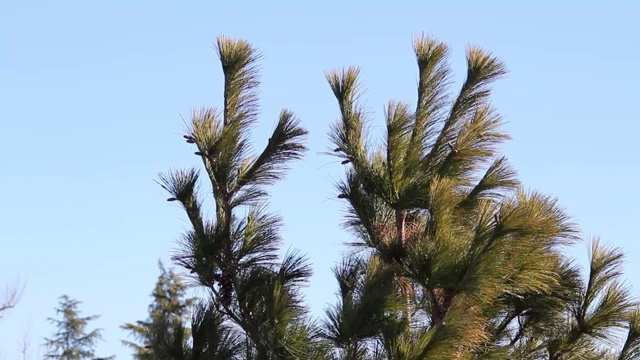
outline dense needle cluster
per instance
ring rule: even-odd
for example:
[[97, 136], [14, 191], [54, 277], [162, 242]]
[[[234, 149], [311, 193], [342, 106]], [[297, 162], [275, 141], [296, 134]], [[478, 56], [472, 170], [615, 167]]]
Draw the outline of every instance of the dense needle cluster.
[[277, 216], [267, 213], [264, 206], [266, 198], [265, 187], [283, 178], [288, 162], [301, 158], [306, 149], [302, 141], [307, 133], [292, 112], [282, 109], [277, 124], [262, 151], [256, 155], [250, 154], [247, 133], [258, 117], [258, 102], [256, 88], [259, 84], [257, 62], [260, 56], [246, 41], [219, 37], [217, 47], [224, 76], [224, 95], [222, 109], [206, 108], [193, 111], [189, 131], [183, 138], [198, 149], [194, 154], [202, 160], [215, 204], [215, 219], [204, 219], [198, 190], [200, 174], [196, 169], [176, 170], [160, 176], [162, 185], [171, 195], [170, 201], [178, 201], [186, 212], [193, 228], [184, 235], [181, 249], [174, 257], [175, 261], [197, 277], [197, 282], [211, 292], [211, 302], [201, 306], [194, 319], [191, 358], [216, 359], [281, 359], [312, 358], [319, 345], [315, 341], [317, 335], [307, 318], [299, 289], [312, 274], [306, 259], [295, 252], [288, 253], [279, 261], [276, 253], [280, 242], [279, 229], [281, 221]]
[[[619, 283], [621, 251], [604, 247], [599, 241], [593, 241], [590, 271], [585, 282], [561, 248], [578, 240], [576, 228], [553, 198], [524, 190], [505, 158], [498, 155], [496, 147], [509, 136], [500, 129], [502, 120], [489, 101], [491, 83], [507, 73], [504, 64], [477, 46], [467, 49], [467, 75], [458, 94], [450, 93], [449, 47], [438, 40], [422, 36], [414, 41], [419, 74], [416, 106], [397, 101], [389, 102], [385, 110], [386, 134], [380, 146], [368, 142], [366, 110], [358, 103], [361, 90], [358, 67], [326, 73], [342, 114], [330, 133], [337, 155], [343, 158], [347, 178], [338, 184], [339, 198], [347, 201], [349, 213], [345, 225], [356, 235], [354, 245], [365, 250], [356, 261], [345, 261], [335, 272], [340, 285], [339, 303], [329, 310], [324, 332], [337, 348], [336, 357], [347, 359], [632, 359], [639, 355], [637, 312], [627, 289]], [[622, 350], [609, 347], [615, 330], [628, 332]], [[372, 286], [381, 280], [394, 286]]]
[[353, 245], [363, 250], [349, 255], [333, 270], [339, 286], [337, 304], [329, 308], [319, 325], [309, 320], [299, 290], [311, 274], [305, 258], [293, 252], [278, 259], [280, 218], [265, 211], [266, 187], [283, 177], [288, 163], [302, 157], [306, 132], [292, 113], [284, 109], [271, 136], [258, 154], [249, 153], [248, 129], [258, 118], [258, 53], [245, 41], [219, 37], [217, 47], [224, 75], [223, 107], [194, 110], [185, 141], [195, 148], [195, 155], [201, 160], [215, 206], [214, 219], [203, 217], [200, 174], [196, 169], [176, 170], [160, 176], [161, 184], [184, 209], [191, 225], [173, 259], [189, 271], [211, 295], [210, 301], [198, 305], [192, 321], [192, 340], [172, 350], [174, 359], [393, 359], [397, 360], [446, 359], [637, 359], [640, 355], [640, 320], [628, 290], [620, 281], [621, 252], [592, 240], [590, 267], [584, 277], [565, 253], [566, 246], [579, 242], [577, 229], [555, 199], [523, 188], [514, 171], [496, 149], [509, 136], [501, 130], [502, 119], [489, 102], [491, 83], [507, 74], [503, 63], [477, 46], [467, 49], [467, 74], [458, 92], [450, 92], [451, 70], [448, 63], [449, 46], [431, 37], [415, 38], [414, 47], [418, 68], [417, 100], [415, 106], [399, 101], [388, 102], [384, 115], [386, 130], [384, 140], [378, 144], [368, 141], [366, 111], [358, 102], [361, 92], [358, 67], [326, 73], [339, 106], [340, 118], [331, 128], [332, 148], [346, 170], [346, 178], [338, 183], [338, 198], [346, 202], [349, 211], [344, 225], [354, 233]]

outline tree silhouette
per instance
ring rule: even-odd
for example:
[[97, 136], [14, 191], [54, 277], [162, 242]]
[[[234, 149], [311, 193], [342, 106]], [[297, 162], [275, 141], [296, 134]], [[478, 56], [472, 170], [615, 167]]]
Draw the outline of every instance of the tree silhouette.
[[[146, 360], [159, 359], [167, 356], [167, 349], [176, 346], [187, 348], [190, 334], [185, 325], [188, 321], [189, 314], [192, 310], [194, 300], [185, 296], [187, 288], [178, 275], [171, 269], [166, 269], [160, 261], [159, 264], [160, 274], [152, 293], [153, 301], [149, 308], [149, 316], [146, 320], [125, 324], [121, 327], [126, 330], [140, 342], [123, 341], [123, 343], [133, 349], [135, 359]], [[179, 333], [181, 342], [174, 345], [174, 341], [166, 341]]]
[[59, 305], [56, 309], [56, 313], [61, 315], [60, 319], [50, 318], [48, 320], [55, 325], [57, 329], [52, 338], [45, 338], [45, 345], [48, 350], [44, 358], [51, 359], [68, 360], [91, 359], [100, 360], [111, 359], [114, 357], [96, 357], [95, 352], [95, 348], [98, 341], [101, 340], [101, 329], [96, 329], [89, 331], [87, 328], [90, 322], [98, 318], [98, 316], [93, 316], [81, 317], [78, 308], [80, 302], [64, 295], [60, 297]]

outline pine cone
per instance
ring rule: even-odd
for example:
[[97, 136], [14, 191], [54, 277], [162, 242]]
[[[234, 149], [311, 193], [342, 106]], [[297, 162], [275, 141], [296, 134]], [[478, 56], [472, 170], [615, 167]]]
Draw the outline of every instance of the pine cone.
[[219, 281], [220, 301], [223, 306], [228, 307], [231, 303], [233, 288], [233, 275], [228, 271], [223, 271]]

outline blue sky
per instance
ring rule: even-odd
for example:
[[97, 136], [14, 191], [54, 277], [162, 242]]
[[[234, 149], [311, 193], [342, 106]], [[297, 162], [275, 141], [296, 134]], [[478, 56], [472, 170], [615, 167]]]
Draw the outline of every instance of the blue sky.
[[[601, 2], [532, 2], [522, 5], [504, 2], [432, 2], [422, 1], [370, 2], [323, 2], [105, 1], [38, 1], [4, 2], [0, 8], [0, 190], [0, 285], [19, 276], [28, 283], [20, 305], [0, 322], [0, 352], [8, 359], [18, 358], [18, 343], [27, 330], [35, 348], [53, 329], [46, 321], [62, 293], [80, 300], [83, 313], [102, 315], [95, 325], [105, 329], [99, 352], [129, 359], [129, 352], [118, 342], [127, 336], [118, 329], [119, 324], [144, 318], [157, 274], [156, 260], [168, 261], [176, 240], [187, 224], [180, 209], [165, 202], [166, 196], [154, 180], [158, 172], [199, 163], [181, 137], [183, 125], [180, 115], [187, 115], [192, 107], [221, 104], [221, 69], [211, 45], [220, 34], [247, 39], [263, 52], [262, 121], [254, 131], [257, 145], [265, 142], [282, 106], [293, 110], [310, 130], [308, 157], [294, 165], [288, 179], [273, 188], [272, 209], [285, 218], [284, 245], [308, 253], [316, 271], [307, 295], [315, 315], [334, 299], [335, 286], [330, 269], [346, 249], [340, 244], [349, 238], [339, 227], [342, 210], [331, 184], [343, 169], [334, 159], [318, 154], [328, 148], [327, 126], [337, 117], [337, 106], [323, 75], [324, 70], [350, 65], [360, 65], [368, 91], [366, 98], [380, 128], [383, 104], [391, 98], [415, 101], [416, 66], [411, 47], [411, 37], [425, 31], [449, 43], [458, 86], [464, 74], [464, 48], [469, 44], [481, 45], [504, 60], [512, 73], [496, 85], [494, 100], [514, 139], [503, 148], [527, 186], [557, 196], [588, 236], [596, 235], [628, 252], [627, 280], [639, 288], [638, 205], [638, 118], [633, 108], [639, 99], [637, 64], [640, 57], [640, 3], [628, 0], [606, 6]], [[586, 246], [578, 245], [572, 252], [584, 258]]]

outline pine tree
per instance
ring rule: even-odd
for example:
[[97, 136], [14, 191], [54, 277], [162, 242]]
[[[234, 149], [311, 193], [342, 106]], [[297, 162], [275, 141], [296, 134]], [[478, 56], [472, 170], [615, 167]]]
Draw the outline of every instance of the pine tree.
[[301, 158], [305, 149], [303, 141], [307, 133], [292, 112], [283, 109], [271, 135], [259, 154], [250, 154], [248, 131], [258, 118], [258, 62], [260, 55], [247, 41], [218, 37], [217, 48], [224, 77], [223, 105], [220, 109], [208, 108], [193, 111], [185, 140], [196, 147], [195, 155], [202, 161], [215, 205], [214, 219], [204, 218], [201, 194], [198, 190], [200, 175], [196, 169], [176, 170], [160, 175], [161, 185], [172, 195], [167, 201], [176, 201], [183, 207], [192, 227], [184, 236], [179, 253], [174, 256], [175, 261], [194, 275], [201, 286], [211, 293], [211, 301], [200, 304], [192, 321], [192, 354], [181, 354], [179, 358], [208, 359], [304, 359], [324, 358], [314, 325], [309, 321], [299, 288], [309, 280], [311, 269], [305, 257], [293, 252], [286, 253], [283, 259], [278, 260], [280, 218], [267, 212], [265, 207], [267, 196], [265, 187], [283, 178], [289, 162]]
[[[166, 269], [161, 262], [158, 263], [160, 274], [152, 293], [153, 301], [149, 308], [149, 317], [145, 320], [125, 324], [121, 327], [131, 333], [140, 343], [126, 341], [122, 342], [133, 349], [135, 359], [147, 360], [169, 358], [167, 353], [171, 353], [171, 348], [178, 345], [180, 349], [188, 347], [187, 341], [190, 335], [189, 329], [185, 325], [188, 320], [188, 316], [192, 309], [194, 300], [186, 297], [187, 288], [178, 274], [171, 269]], [[181, 340], [177, 345], [173, 339], [178, 333]]]
[[[579, 240], [577, 229], [555, 199], [537, 192], [525, 191], [505, 158], [497, 153], [497, 146], [509, 137], [500, 127], [502, 120], [490, 103], [490, 84], [507, 73], [502, 61], [476, 46], [467, 50], [467, 76], [455, 97], [450, 92], [451, 71], [447, 61], [449, 46], [435, 39], [423, 36], [415, 39], [414, 48], [418, 66], [417, 102], [415, 108], [397, 100], [389, 103], [385, 110], [386, 130], [384, 142], [376, 147], [369, 140], [367, 112], [359, 102], [361, 91], [358, 67], [326, 73], [328, 80], [339, 105], [340, 119], [331, 130], [334, 152], [347, 167], [345, 180], [338, 183], [338, 198], [347, 202], [349, 212], [344, 225], [355, 234], [354, 245], [367, 251], [349, 258], [334, 270], [339, 284], [339, 302], [327, 311], [323, 336], [334, 344], [336, 359], [631, 359], [639, 353], [638, 316], [628, 290], [619, 281], [622, 253], [594, 243], [591, 254], [591, 266], [585, 281], [562, 250]], [[616, 331], [628, 332], [621, 352], [610, 346]]]
[[[564, 279], [571, 279], [577, 286], [560, 286], [556, 289], [564, 293], [545, 297], [533, 294], [521, 299], [511, 299], [511, 317], [519, 317], [518, 325], [512, 327], [511, 331], [502, 328], [502, 336], [507, 335], [514, 349], [513, 354], [521, 358], [540, 358], [553, 360], [578, 358], [583, 359], [609, 359], [626, 360], [637, 359], [640, 354], [640, 324], [638, 320], [640, 315], [627, 287], [621, 283], [623, 253], [620, 249], [607, 247], [599, 239], [591, 240], [589, 269], [585, 277], [580, 277], [576, 268], [565, 263], [564, 271], [572, 274]], [[503, 351], [509, 347], [496, 345], [492, 350], [496, 352]], [[619, 334], [626, 335], [620, 338]]]
[[349, 212], [344, 225], [356, 235], [352, 244], [363, 250], [348, 256], [333, 270], [339, 285], [337, 304], [329, 309], [320, 328], [309, 320], [299, 291], [311, 274], [307, 260], [293, 251], [278, 260], [280, 218], [265, 212], [266, 186], [282, 178], [288, 162], [300, 158], [305, 150], [302, 140], [306, 133], [292, 113], [284, 109], [267, 144], [256, 157], [249, 154], [248, 128], [257, 120], [257, 52], [246, 42], [220, 37], [217, 46], [224, 76], [223, 108], [192, 111], [191, 123], [183, 139], [197, 148], [195, 155], [202, 160], [215, 205], [214, 219], [205, 219], [197, 169], [176, 170], [160, 175], [161, 185], [184, 210], [191, 224], [173, 260], [191, 273], [211, 298], [196, 305], [191, 324], [191, 341], [186, 340], [185, 325], [169, 332], [168, 318], [151, 337], [164, 343], [166, 359], [339, 359], [350, 360], [497, 359], [558, 360], [581, 359], [636, 359], [640, 354], [640, 315], [627, 287], [620, 282], [622, 252], [592, 241], [589, 270], [583, 276], [565, 250], [580, 240], [577, 227], [554, 198], [524, 188], [497, 147], [509, 137], [501, 128], [502, 120], [490, 103], [491, 83], [508, 73], [503, 62], [477, 46], [467, 49], [467, 74], [460, 90], [453, 97], [449, 90], [451, 75], [446, 44], [424, 35], [413, 42], [418, 65], [418, 88], [415, 109], [400, 101], [389, 102], [385, 112], [386, 130], [384, 142], [377, 146], [369, 141], [367, 112], [360, 103], [359, 69], [354, 67], [326, 73], [338, 103], [341, 117], [331, 130], [334, 152], [346, 167], [346, 178], [338, 183], [338, 198], [347, 202]]
[[60, 319], [51, 318], [47, 319], [56, 326], [57, 330], [51, 339], [45, 337], [45, 345], [48, 350], [44, 357], [48, 359], [70, 360], [89, 359], [112, 359], [112, 357], [95, 357], [95, 348], [98, 341], [101, 340], [101, 329], [96, 329], [89, 331], [87, 328], [90, 322], [98, 318], [98, 316], [93, 316], [81, 317], [78, 308], [80, 302], [63, 295], [60, 299], [59, 305], [56, 309], [57, 314], [61, 315]]

